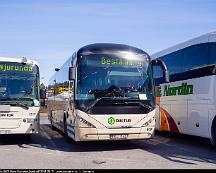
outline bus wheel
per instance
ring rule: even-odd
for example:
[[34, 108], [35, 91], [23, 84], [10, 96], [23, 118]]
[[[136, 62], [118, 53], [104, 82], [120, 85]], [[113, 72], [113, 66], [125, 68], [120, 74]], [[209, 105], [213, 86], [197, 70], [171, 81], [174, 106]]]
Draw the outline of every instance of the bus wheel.
[[214, 148], [216, 148], [216, 118], [215, 118], [212, 125], [211, 132], [211, 140], [210, 138], [212, 146]]

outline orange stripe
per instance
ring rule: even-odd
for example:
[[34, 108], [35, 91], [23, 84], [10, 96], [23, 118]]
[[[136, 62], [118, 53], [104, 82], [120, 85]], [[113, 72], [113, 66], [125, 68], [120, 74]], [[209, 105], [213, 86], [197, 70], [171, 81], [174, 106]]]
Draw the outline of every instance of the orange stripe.
[[169, 126], [169, 131], [174, 132], [180, 133], [179, 132], [179, 130], [174, 120], [170, 114], [164, 109], [162, 108], [160, 108], [164, 110], [163, 111], [166, 117], [167, 123]]
[[160, 126], [160, 130], [163, 131], [170, 131], [168, 121], [167, 120], [165, 111], [161, 108], [159, 108], [160, 112], [160, 121], [161, 119]]

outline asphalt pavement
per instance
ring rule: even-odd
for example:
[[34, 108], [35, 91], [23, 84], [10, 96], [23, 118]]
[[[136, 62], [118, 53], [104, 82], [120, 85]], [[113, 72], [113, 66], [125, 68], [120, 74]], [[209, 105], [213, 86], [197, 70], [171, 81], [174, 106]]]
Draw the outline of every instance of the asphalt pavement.
[[156, 134], [151, 140], [127, 141], [106, 141], [84, 142], [75, 142], [72, 140], [66, 141], [60, 132], [51, 130], [47, 117], [44, 113], [41, 117], [41, 127], [40, 134], [33, 134], [30, 139], [29, 139], [22, 135], [4, 136], [0, 136], [0, 169], [42, 169], [105, 169], [216, 169], [216, 150], [212, 149], [208, 140], [184, 135], [171, 135], [162, 133]]

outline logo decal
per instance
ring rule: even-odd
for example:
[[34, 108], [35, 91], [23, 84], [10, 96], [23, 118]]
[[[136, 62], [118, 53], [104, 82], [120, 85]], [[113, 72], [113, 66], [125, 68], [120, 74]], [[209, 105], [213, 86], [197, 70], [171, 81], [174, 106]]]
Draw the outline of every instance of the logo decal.
[[108, 119], [108, 123], [111, 125], [113, 125], [115, 123], [115, 119], [113, 117], [109, 117]]
[[[194, 86], [192, 85], [188, 85], [187, 82], [185, 83], [183, 83], [179, 86], [175, 86], [175, 87], [168, 85], [164, 85], [164, 89], [163, 92], [164, 90], [163, 96], [171, 96], [182, 95], [186, 95], [193, 94]], [[162, 90], [160, 85], [157, 89], [156, 94], [157, 92], [157, 97], [161, 97], [162, 95]]]

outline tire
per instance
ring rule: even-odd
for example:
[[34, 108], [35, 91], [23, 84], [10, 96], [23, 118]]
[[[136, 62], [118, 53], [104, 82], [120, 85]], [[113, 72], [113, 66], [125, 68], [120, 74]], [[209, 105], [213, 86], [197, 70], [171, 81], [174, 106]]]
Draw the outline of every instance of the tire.
[[215, 148], [216, 148], [216, 117], [213, 121], [211, 131], [211, 139], [210, 139], [212, 147]]

